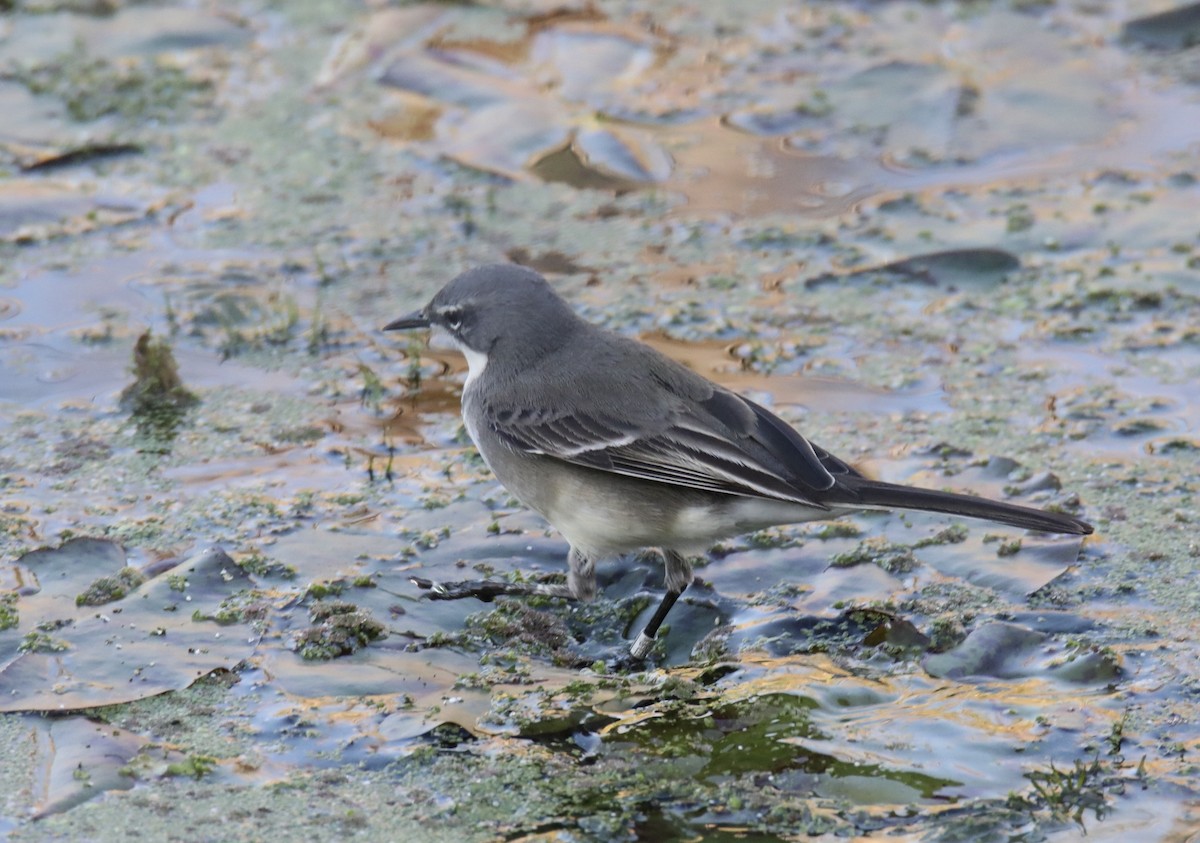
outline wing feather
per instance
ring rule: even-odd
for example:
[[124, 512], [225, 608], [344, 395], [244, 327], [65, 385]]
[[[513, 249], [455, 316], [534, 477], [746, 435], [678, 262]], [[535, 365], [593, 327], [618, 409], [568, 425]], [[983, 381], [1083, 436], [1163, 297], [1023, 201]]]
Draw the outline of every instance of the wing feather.
[[835, 475], [854, 471], [845, 464], [814, 446], [783, 421], [755, 403], [714, 386], [711, 395], [702, 401], [688, 401], [686, 397], [667, 392], [674, 400], [662, 402], [657, 414], [632, 422], [615, 418], [609, 413], [590, 408], [570, 412], [545, 410], [519, 412], [485, 403], [483, 410], [489, 428], [509, 447], [517, 451], [548, 456], [591, 468], [671, 485], [733, 495], [779, 499], [820, 507], [819, 493], [835, 485]]

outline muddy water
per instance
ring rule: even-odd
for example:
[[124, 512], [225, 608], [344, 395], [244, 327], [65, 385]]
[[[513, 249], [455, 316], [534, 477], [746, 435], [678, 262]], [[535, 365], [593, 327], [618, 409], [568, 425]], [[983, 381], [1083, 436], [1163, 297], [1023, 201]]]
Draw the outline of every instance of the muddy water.
[[[793, 839], [826, 835], [923, 839], [1188, 839], [1196, 833], [1197, 520], [1200, 126], [1194, 10], [1158, 19], [1159, 5], [771, 4], [418, 4], [356, 8], [307, 1], [282, 5], [22, 5], [0, 24], [0, 356], [0, 833], [15, 839], [260, 839], [264, 834], [418, 839]], [[620, 657], [662, 590], [661, 566], [652, 555], [603, 563], [598, 603], [429, 601], [408, 580], [560, 577], [566, 545], [497, 485], [470, 446], [456, 414], [465, 364], [439, 340], [379, 333], [461, 269], [503, 259], [543, 270], [582, 313], [772, 407], [806, 434], [878, 477], [1076, 510], [1098, 527], [1084, 543], [926, 516], [874, 514], [741, 536], [710, 549], [647, 667], [634, 669]], [[133, 346], [148, 329], [169, 344], [183, 384], [200, 402], [166, 418], [130, 416]]]

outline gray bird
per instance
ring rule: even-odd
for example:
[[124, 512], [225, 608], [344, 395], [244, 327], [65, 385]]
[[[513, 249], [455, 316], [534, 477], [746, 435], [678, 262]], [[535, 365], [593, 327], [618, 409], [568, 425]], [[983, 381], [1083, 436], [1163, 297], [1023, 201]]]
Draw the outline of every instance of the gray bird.
[[490, 265], [469, 270], [449, 282], [424, 308], [387, 324], [384, 329], [442, 328], [467, 359], [469, 371], [462, 394], [462, 414], [468, 433], [495, 476], [522, 503], [540, 514], [570, 542], [567, 585], [531, 588], [521, 593], [551, 593], [587, 601], [596, 595], [596, 561], [647, 547], [660, 547], [664, 557], [666, 594], [651, 620], [630, 648], [634, 658], [644, 658], [668, 612], [694, 577], [686, 554], [703, 551], [719, 540], [770, 526], [827, 519], [861, 509], [905, 509], [974, 517], [1036, 531], [1090, 535], [1092, 526], [1074, 517], [976, 497], [875, 481], [811, 442], [767, 409], [710, 381], [640, 342], [610, 333], [578, 317], [539, 274], [516, 265]]

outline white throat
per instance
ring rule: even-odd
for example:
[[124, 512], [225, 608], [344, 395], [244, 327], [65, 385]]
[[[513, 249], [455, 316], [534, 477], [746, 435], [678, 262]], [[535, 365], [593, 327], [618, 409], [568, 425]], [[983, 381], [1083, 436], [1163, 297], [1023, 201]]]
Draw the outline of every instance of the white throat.
[[454, 343], [460, 352], [465, 356], [468, 366], [468, 376], [465, 382], [464, 387], [470, 386], [473, 382], [481, 376], [485, 369], [488, 361], [487, 355], [478, 351], [469, 348], [455, 340]]
[[462, 395], [463, 409], [463, 421], [471, 440], [479, 447], [480, 438], [472, 422], [472, 414], [466, 412], [466, 406], [468, 399], [468, 392], [473, 384], [485, 370], [488, 360], [487, 355], [467, 347], [453, 338], [451, 338], [455, 346], [466, 358], [468, 365], [468, 375], [463, 387]]
[[474, 350], [463, 348], [462, 350], [466, 358], [468, 365], [468, 375], [465, 385], [469, 385], [479, 377], [483, 373], [488, 361], [487, 355]]

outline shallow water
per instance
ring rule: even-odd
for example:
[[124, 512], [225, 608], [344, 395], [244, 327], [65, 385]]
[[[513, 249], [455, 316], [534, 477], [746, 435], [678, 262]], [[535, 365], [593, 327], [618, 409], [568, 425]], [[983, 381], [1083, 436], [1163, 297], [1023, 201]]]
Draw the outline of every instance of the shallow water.
[[[348, 7], [306, 3], [23, 8], [0, 17], [0, 161], [0, 793], [0, 834], [15, 839], [123, 839], [131, 834], [241, 840], [302, 827], [310, 839], [788, 839], [841, 836], [958, 839], [1189, 839], [1195, 831], [1196, 521], [1200, 356], [1197, 48], [1172, 38], [1189, 19], [1138, 21], [1154, 4], [821, 4], [654, 4]], [[456, 412], [465, 364], [439, 341], [379, 333], [463, 268], [502, 259], [537, 267], [586, 315], [770, 406], [819, 443], [878, 477], [1079, 510], [1098, 530], [1083, 542], [922, 515], [873, 514], [740, 536], [710, 550], [644, 671], [621, 657], [662, 592], [661, 565], [652, 555], [602, 563], [597, 603], [430, 601], [408, 580], [558, 576], [566, 545], [497, 485], [469, 445]], [[129, 416], [133, 343], [148, 329], [168, 341], [195, 406], [165, 420]]]

